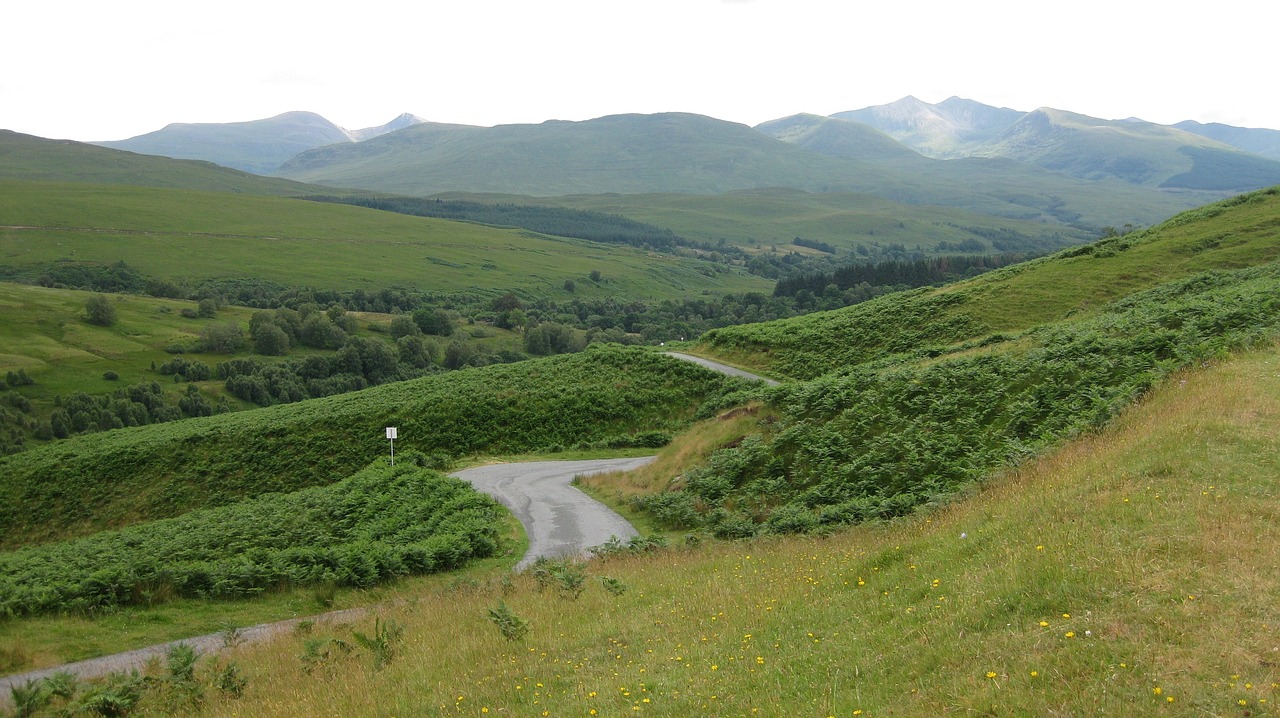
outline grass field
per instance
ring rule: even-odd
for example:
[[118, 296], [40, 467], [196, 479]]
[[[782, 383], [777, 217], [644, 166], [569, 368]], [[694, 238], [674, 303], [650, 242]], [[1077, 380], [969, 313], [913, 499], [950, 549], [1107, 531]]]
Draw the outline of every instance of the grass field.
[[[589, 574], [617, 579], [629, 590], [616, 597], [594, 584], [576, 601], [536, 587], [533, 577], [412, 593], [374, 613], [405, 628], [394, 661], [377, 671], [364, 651], [335, 656], [309, 670], [299, 657], [312, 637], [349, 639], [352, 630], [369, 631], [374, 617], [235, 651], [235, 659], [249, 682], [240, 700], [209, 695], [201, 715], [657, 715], [930, 716], [949, 713], [987, 715], [1272, 715], [1280, 697], [1274, 607], [1280, 598], [1272, 573], [1279, 560], [1280, 480], [1280, 353], [1271, 348], [1180, 376], [1103, 431], [995, 478], [967, 499], [918, 517], [852, 529], [829, 536], [720, 544], [592, 563]], [[531, 625], [525, 639], [509, 643], [484, 616], [501, 601]], [[143, 715], [183, 712], [155, 703]]]
[[[632, 248], [538, 235], [527, 232], [383, 212], [349, 206], [236, 194], [119, 186], [0, 181], [0, 263], [20, 268], [67, 260], [108, 264], [123, 261], [148, 276], [177, 281], [253, 277], [292, 286], [339, 290], [376, 289], [397, 286], [437, 292], [516, 290], [528, 297], [573, 298], [563, 285], [573, 279], [579, 296], [618, 296], [635, 299], [677, 298], [706, 291], [769, 291], [769, 281], [699, 260], [646, 253]], [[604, 279], [597, 283], [587, 277], [597, 269]]]

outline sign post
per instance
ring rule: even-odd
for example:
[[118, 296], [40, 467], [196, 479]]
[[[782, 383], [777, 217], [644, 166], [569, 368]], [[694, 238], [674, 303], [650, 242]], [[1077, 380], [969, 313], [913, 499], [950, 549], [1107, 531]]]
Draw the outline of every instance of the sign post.
[[397, 427], [386, 427], [386, 437], [390, 442], [390, 453], [391, 465], [394, 466], [394, 441], [397, 437]]

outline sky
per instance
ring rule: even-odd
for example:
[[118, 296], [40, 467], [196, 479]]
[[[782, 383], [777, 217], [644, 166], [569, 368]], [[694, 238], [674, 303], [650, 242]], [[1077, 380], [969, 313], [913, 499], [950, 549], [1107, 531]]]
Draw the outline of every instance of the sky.
[[841, 0], [430, 0], [345, 2], [277, 0], [43, 0], [7, 4], [0, 58], [0, 128], [46, 137], [87, 141], [123, 139], [159, 129], [172, 122], [232, 122], [260, 119], [295, 110], [311, 110], [350, 130], [384, 124], [405, 111], [432, 121], [484, 125], [587, 119], [618, 113], [691, 112], [751, 125], [801, 112], [825, 115], [890, 102], [908, 95], [936, 104], [951, 95], [1026, 111], [1046, 106], [1108, 119], [1135, 117], [1164, 124], [1188, 120], [1280, 129], [1280, 103], [1271, 88], [1273, 25], [1262, 2], [1224, 0], [1193, 11], [1146, 0], [1075, 0], [1071, 3]]

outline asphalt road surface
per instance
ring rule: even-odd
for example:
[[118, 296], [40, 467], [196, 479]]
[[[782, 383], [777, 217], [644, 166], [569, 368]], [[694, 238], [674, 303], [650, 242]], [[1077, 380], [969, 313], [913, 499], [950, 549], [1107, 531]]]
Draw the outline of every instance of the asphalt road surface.
[[634, 469], [652, 461], [655, 457], [574, 461], [550, 461], [487, 465], [463, 470], [451, 474], [472, 484], [476, 489], [492, 496], [509, 509], [525, 528], [529, 541], [528, 551], [516, 567], [518, 572], [542, 557], [577, 556], [616, 537], [624, 541], [637, 535], [637, 531], [623, 518], [604, 505], [570, 485], [575, 476]]

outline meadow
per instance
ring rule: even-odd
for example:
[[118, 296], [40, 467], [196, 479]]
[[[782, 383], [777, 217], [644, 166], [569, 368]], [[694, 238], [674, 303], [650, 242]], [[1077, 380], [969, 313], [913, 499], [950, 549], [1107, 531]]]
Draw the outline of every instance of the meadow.
[[[113, 415], [124, 414], [130, 425], [212, 411], [235, 411], [256, 406], [228, 389], [215, 370], [223, 362], [251, 359], [264, 367], [324, 359], [332, 364], [342, 352], [293, 344], [278, 357], [256, 355], [251, 333], [254, 310], [231, 305], [220, 306], [212, 316], [201, 316], [197, 301], [118, 294], [97, 295], [82, 291], [0, 282], [0, 335], [6, 338], [0, 353], [0, 377], [21, 372], [31, 383], [4, 387], [5, 404], [0, 409], [0, 431], [7, 432], [1, 453], [32, 447], [65, 432], [52, 432], [51, 417], [60, 408], [73, 413], [75, 407], [105, 405]], [[452, 359], [479, 363], [523, 356], [524, 340], [518, 332], [489, 325], [457, 326], [448, 338], [425, 337], [416, 343], [421, 355], [410, 357], [400, 350], [390, 330], [393, 315], [367, 312], [346, 312], [342, 339], [349, 345], [367, 350], [383, 345], [400, 359], [400, 371], [422, 373], [442, 370]], [[88, 322], [85, 305], [96, 296], [107, 297], [116, 319], [110, 327]], [[242, 345], [235, 351], [204, 346], [203, 336], [229, 329], [238, 330]], [[140, 391], [159, 395], [166, 409], [161, 412], [151, 400], [141, 419], [128, 417], [141, 407], [131, 405], [121, 410], [118, 399], [136, 400]], [[207, 368], [208, 373], [173, 372], [175, 364]], [[180, 407], [193, 395], [204, 410], [185, 412]], [[97, 430], [99, 421], [92, 421], [82, 430]]]

